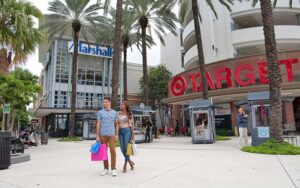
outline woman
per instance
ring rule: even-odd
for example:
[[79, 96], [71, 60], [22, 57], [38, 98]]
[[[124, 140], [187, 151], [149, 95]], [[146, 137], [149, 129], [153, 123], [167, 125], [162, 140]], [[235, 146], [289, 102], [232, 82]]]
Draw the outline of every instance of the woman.
[[247, 130], [248, 124], [248, 114], [247, 116], [243, 108], [241, 106], [238, 111], [237, 120], [237, 121], [239, 128], [239, 135], [240, 133], [239, 143], [241, 148], [247, 146], [248, 144], [248, 134]]
[[119, 136], [120, 147], [123, 154], [125, 158], [125, 161], [123, 169], [123, 173], [126, 173], [127, 169], [127, 163], [129, 163], [132, 171], [133, 169], [134, 171], [134, 166], [135, 164], [126, 153], [127, 153], [127, 147], [128, 143], [133, 142], [134, 142], [134, 134], [133, 119], [131, 110], [127, 102], [125, 100], [121, 105], [121, 110], [118, 115]]

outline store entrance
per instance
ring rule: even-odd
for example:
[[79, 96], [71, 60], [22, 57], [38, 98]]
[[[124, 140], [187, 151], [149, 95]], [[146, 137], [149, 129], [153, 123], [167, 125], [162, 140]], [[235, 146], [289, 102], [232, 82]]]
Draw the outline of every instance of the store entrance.
[[300, 97], [298, 97], [296, 98], [295, 99], [293, 103], [294, 111], [295, 122], [296, 128], [297, 133], [300, 133]]

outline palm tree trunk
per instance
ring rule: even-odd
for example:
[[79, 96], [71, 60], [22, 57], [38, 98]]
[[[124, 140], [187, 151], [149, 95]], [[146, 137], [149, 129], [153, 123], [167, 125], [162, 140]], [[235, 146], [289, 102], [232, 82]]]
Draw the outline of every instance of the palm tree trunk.
[[163, 114], [163, 111], [162, 104], [160, 101], [159, 106], [159, 113], [160, 121], [163, 128], [164, 126], [165, 122], [164, 124]]
[[271, 136], [278, 141], [283, 141], [282, 136], [282, 113], [281, 90], [281, 82], [282, 78], [278, 64], [277, 47], [274, 28], [273, 11], [271, 0], [260, 0], [261, 10], [265, 40], [265, 45], [266, 53], [268, 64], [269, 86], [270, 94], [271, 112], [270, 123], [271, 132]]
[[143, 64], [143, 82], [144, 86], [143, 90], [144, 95], [143, 97], [143, 101], [147, 106], [149, 103], [149, 97], [148, 99], [149, 94], [148, 77], [147, 60], [146, 37], [146, 27], [142, 27], [142, 48]]
[[197, 0], [192, 0], [192, 8], [194, 23], [196, 38], [197, 47], [198, 53], [198, 60], [200, 68], [201, 78], [202, 85], [203, 99], [208, 99], [208, 93], [207, 82], [205, 72], [205, 62], [203, 48], [201, 32], [200, 26], [199, 13], [198, 5]]
[[74, 38], [73, 36], [74, 46], [74, 50], [72, 60], [72, 74], [71, 83], [72, 87], [71, 102], [71, 120], [69, 130], [69, 137], [73, 137], [76, 124], [76, 106], [77, 88], [77, 66], [78, 52], [78, 48], [79, 32], [74, 32]]
[[116, 109], [117, 107], [118, 109], [118, 101], [119, 97], [118, 93], [119, 85], [119, 79], [120, 65], [121, 45], [121, 35], [122, 15], [122, 11], [123, 13], [122, 4], [123, 0], [117, 0], [116, 11], [116, 21], [115, 25], [114, 44], [114, 48], [113, 65], [112, 72], [113, 70], [112, 77], [112, 108]]
[[124, 42], [123, 49], [123, 59], [124, 57], [123, 61], [124, 65], [123, 70], [123, 79], [124, 95], [124, 100], [127, 101], [128, 101], [128, 97], [127, 82], [127, 51], [128, 45], [128, 41], [127, 39], [129, 38], [126, 38]]

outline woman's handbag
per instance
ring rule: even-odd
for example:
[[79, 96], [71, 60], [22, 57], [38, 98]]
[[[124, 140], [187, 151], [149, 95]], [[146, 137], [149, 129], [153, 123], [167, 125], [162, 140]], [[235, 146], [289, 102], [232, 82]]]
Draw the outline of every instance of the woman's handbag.
[[99, 153], [91, 153], [91, 161], [101, 161], [108, 160], [108, 157], [107, 148], [106, 144], [101, 144], [99, 149], [98, 152]]
[[91, 146], [90, 151], [92, 153], [98, 153], [99, 149], [101, 145], [102, 144], [98, 141], [97, 141]]

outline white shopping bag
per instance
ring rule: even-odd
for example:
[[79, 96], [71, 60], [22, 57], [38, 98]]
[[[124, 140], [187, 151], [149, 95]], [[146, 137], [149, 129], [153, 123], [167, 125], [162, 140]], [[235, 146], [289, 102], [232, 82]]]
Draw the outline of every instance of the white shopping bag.
[[137, 145], [134, 143], [132, 143], [132, 147], [133, 155], [137, 155], [138, 153], [137, 149]]

